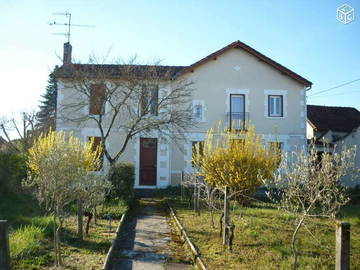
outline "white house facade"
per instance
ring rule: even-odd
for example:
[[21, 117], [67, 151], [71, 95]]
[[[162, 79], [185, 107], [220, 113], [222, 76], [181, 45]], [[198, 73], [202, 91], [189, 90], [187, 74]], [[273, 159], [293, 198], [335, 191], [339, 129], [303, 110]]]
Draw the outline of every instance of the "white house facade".
[[[250, 121], [256, 128], [256, 132], [263, 135], [266, 143], [278, 140], [281, 144], [281, 148], [283, 152], [294, 150], [306, 146], [307, 142], [306, 96], [305, 92], [311, 88], [312, 83], [299, 75], [272, 60], [240, 41], [237, 41], [189, 66], [176, 68], [178, 78], [185, 78], [193, 83], [192, 88], [194, 89], [192, 103], [193, 113], [197, 124], [190, 128], [185, 135], [185, 140], [175, 143], [165, 137], [161, 137], [155, 132], [150, 135], [139, 134], [132, 138], [120, 160], [131, 162], [135, 165], [135, 188], [160, 188], [179, 184], [181, 171], [189, 172], [193, 170], [191, 160], [193, 145], [204, 140], [208, 129], [213, 127], [220, 121], [229, 127], [235, 123], [235, 128], [239, 129], [244, 128], [239, 123]], [[78, 136], [86, 140], [90, 137], [100, 137], [100, 132], [95, 125], [88, 123], [79, 126], [75, 126], [63, 120], [61, 116], [57, 115], [57, 130], [72, 131]], [[58, 98], [57, 105], [59, 109], [67, 99], [73, 98], [71, 94], [72, 89], [67, 86], [66, 78], [57, 74], [58, 86]], [[107, 143], [107, 147], [115, 152], [119, 149], [121, 139], [123, 135], [120, 130], [112, 130]], [[109, 166], [105, 161], [104, 170]]]

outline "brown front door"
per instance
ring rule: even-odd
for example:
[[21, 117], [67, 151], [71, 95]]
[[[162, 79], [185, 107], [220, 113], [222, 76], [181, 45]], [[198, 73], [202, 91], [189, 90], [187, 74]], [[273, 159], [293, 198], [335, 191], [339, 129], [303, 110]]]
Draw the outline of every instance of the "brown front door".
[[155, 138], [140, 138], [140, 185], [156, 185], [157, 159], [157, 139]]

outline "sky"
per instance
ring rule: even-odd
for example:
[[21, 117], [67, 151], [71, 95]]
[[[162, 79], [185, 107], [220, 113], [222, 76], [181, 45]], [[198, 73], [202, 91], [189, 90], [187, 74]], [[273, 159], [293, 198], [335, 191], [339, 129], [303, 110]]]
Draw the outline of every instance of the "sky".
[[[112, 0], [96, 1], [64, 0], [60, 1], [20, 0], [0, 0], [0, 35], [0, 117], [36, 109], [47, 84], [48, 76], [56, 64], [61, 66], [61, 57], [66, 36], [52, 34], [67, 31], [63, 26], [50, 26], [49, 22], [65, 23], [67, 18], [52, 13], [69, 11], [72, 15], [72, 23], [77, 24], [94, 25], [94, 28], [72, 27], [71, 42], [73, 49], [73, 58], [85, 64], [90, 54], [101, 56], [110, 51], [109, 60], [121, 58], [126, 60], [135, 55], [144, 62], [152, 62], [159, 59], [166, 65], [189, 65], [236, 40], [243, 42], [313, 82], [313, 87], [308, 93], [308, 104], [355, 107], [360, 110], [360, 80], [335, 89], [318, 94], [317, 93], [360, 78], [360, 14], [360, 0], [222, 0]], [[336, 20], [336, 9], [345, 3], [353, 7], [355, 11], [355, 18], [353, 22], [344, 24]]]

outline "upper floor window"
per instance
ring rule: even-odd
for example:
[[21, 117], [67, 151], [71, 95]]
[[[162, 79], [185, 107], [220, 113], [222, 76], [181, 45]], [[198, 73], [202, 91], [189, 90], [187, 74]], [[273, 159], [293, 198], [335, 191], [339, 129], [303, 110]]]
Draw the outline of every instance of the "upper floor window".
[[243, 94], [230, 94], [230, 111], [229, 116], [230, 124], [230, 128], [238, 129], [242, 129], [244, 127], [245, 121], [245, 95]]
[[203, 110], [202, 105], [196, 105], [195, 108], [195, 116], [196, 120], [201, 121], [202, 119]]
[[283, 117], [283, 96], [281, 95], [269, 95], [268, 98], [268, 116], [271, 117]]
[[153, 115], [157, 115], [158, 113], [158, 89], [155, 87], [145, 90], [144, 90], [141, 103], [141, 114], [144, 115], [148, 114]]
[[104, 113], [104, 109], [105, 91], [105, 85], [101, 84], [92, 84], [90, 90], [90, 96], [89, 113], [92, 115], [100, 115]]

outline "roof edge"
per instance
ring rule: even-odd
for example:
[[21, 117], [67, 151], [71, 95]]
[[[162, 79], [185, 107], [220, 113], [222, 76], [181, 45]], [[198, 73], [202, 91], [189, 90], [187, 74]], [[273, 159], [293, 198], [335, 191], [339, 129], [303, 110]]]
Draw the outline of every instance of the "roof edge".
[[191, 72], [197, 67], [201, 65], [206, 63], [211, 60], [231, 49], [236, 48], [240, 48], [263, 61], [278, 70], [282, 73], [288, 76], [302, 84], [307, 87], [311, 87], [313, 83], [282, 65], [266, 56], [253, 48], [238, 40], [234, 42], [211, 54], [203, 58], [189, 66], [181, 71], [179, 75], [182, 75], [186, 73]]

